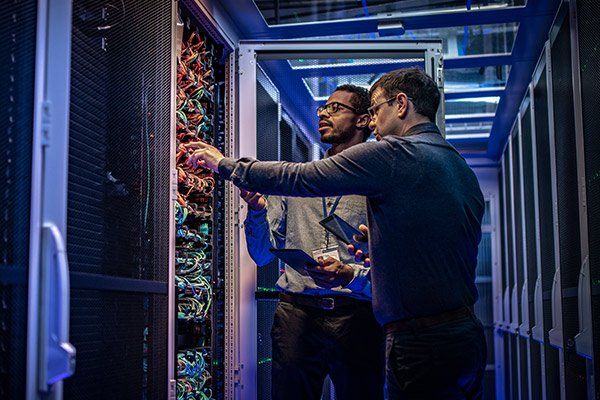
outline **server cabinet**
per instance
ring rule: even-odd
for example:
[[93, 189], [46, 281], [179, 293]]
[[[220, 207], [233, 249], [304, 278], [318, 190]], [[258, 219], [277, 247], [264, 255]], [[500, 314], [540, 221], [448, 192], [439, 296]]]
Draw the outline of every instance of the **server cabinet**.
[[517, 360], [517, 379], [520, 398], [527, 398], [529, 385], [527, 340], [529, 335], [525, 327], [528, 309], [523, 307], [523, 299], [526, 295], [524, 264], [523, 219], [523, 209], [522, 194], [523, 190], [522, 181], [521, 124], [519, 117], [515, 124], [514, 135], [511, 140], [512, 179], [513, 189], [513, 206], [512, 233], [514, 250], [513, 259], [514, 278], [513, 283], [512, 303], [513, 311], [513, 329]]
[[598, 397], [600, 390], [594, 380], [600, 372], [599, 363], [594, 360], [594, 356], [600, 353], [600, 292], [598, 288], [600, 284], [600, 194], [600, 160], [599, 122], [594, 110], [598, 110], [598, 101], [600, 66], [600, 56], [597, 51], [597, 34], [595, 24], [599, 16], [599, 9], [593, 1], [569, 1], [569, 16], [573, 92], [575, 133], [575, 142], [577, 157], [577, 180], [578, 184], [581, 262], [578, 285], [578, 312], [579, 332], [575, 338], [576, 352], [586, 358], [587, 392], [589, 398]]
[[523, 317], [523, 321], [520, 327], [520, 334], [527, 339], [526, 345], [528, 382], [527, 398], [536, 399], [542, 398], [541, 372], [541, 359], [539, 343], [533, 339], [533, 328], [536, 318], [535, 301], [536, 283], [538, 275], [537, 266], [537, 244], [535, 238], [535, 226], [536, 222], [534, 200], [534, 172], [533, 165], [531, 104], [530, 91], [528, 91], [519, 113], [520, 140], [521, 190], [522, 218], [522, 231], [523, 253], [522, 257], [524, 278], [521, 301], [521, 310]]
[[536, 177], [535, 196], [535, 204], [538, 221], [536, 228], [536, 239], [538, 246], [538, 267], [540, 283], [540, 289], [536, 302], [538, 308], [541, 296], [541, 312], [534, 328], [537, 340], [543, 341], [543, 387], [546, 398], [559, 398], [564, 395], [561, 391], [561, 371], [559, 367], [559, 352], [557, 348], [552, 346], [558, 346], [549, 336], [553, 321], [552, 296], [552, 288], [557, 286], [554, 284], [555, 274], [555, 254], [554, 229], [552, 205], [552, 185], [553, 179], [550, 168], [550, 150], [548, 112], [547, 81], [546, 61], [543, 55], [535, 70], [532, 85], [532, 106], [531, 110], [533, 119], [532, 136], [534, 151], [534, 171]]
[[546, 59], [547, 67], [550, 158], [551, 173], [553, 177], [552, 198], [554, 227], [555, 257], [557, 286], [554, 290], [552, 303], [554, 324], [551, 334], [561, 346], [562, 354], [561, 367], [564, 371], [564, 391], [567, 398], [586, 398], [586, 360], [576, 353], [574, 338], [579, 329], [578, 312], [577, 285], [581, 263], [577, 179], [573, 96], [569, 96], [572, 90], [571, 64], [559, 61], [560, 55], [570, 54], [570, 28], [567, 9], [564, 5], [559, 11], [546, 46]]

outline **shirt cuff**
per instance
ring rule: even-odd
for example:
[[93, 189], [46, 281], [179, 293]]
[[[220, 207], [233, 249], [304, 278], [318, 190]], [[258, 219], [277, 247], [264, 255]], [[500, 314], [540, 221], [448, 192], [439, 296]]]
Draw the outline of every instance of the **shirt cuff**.
[[220, 177], [227, 180], [230, 180], [236, 165], [236, 160], [232, 158], [226, 157], [222, 159], [221, 159], [218, 165], [218, 172]]
[[344, 287], [354, 293], [362, 293], [365, 289], [370, 280], [369, 275], [370, 268], [366, 268], [360, 265], [354, 264], [348, 264], [353, 268], [354, 272], [354, 278]]
[[255, 210], [249, 207], [247, 207], [248, 210], [246, 218], [246, 224], [247, 222], [256, 223], [260, 223], [267, 222], [266, 218], [267, 212], [267, 207], [265, 207], [259, 210]]

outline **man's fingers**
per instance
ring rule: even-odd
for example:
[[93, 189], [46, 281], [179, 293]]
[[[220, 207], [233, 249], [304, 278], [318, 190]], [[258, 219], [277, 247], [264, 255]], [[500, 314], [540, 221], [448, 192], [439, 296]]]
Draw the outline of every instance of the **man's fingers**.
[[364, 234], [362, 235], [368, 235], [368, 227], [366, 225], [362, 224], [360, 224], [358, 228], [361, 232], [362, 233]]
[[194, 141], [190, 142], [183, 144], [184, 147], [188, 149], [193, 149], [206, 148], [207, 146], [207, 144], [201, 141]]
[[340, 261], [330, 256], [327, 257], [327, 258], [323, 260], [323, 265], [327, 266], [333, 264]]
[[355, 247], [353, 246], [355, 245], [349, 244], [351, 245], [347, 245], [347, 251], [350, 253], [348, 254], [354, 255], [356, 251]]
[[360, 262], [363, 261], [364, 255], [364, 253], [359, 248], [354, 254], [354, 258], [356, 262]]
[[200, 151], [196, 151], [188, 158], [187, 163], [190, 167], [195, 168], [197, 168], [204, 165], [205, 163], [204, 159], [203, 158], [203, 153]]

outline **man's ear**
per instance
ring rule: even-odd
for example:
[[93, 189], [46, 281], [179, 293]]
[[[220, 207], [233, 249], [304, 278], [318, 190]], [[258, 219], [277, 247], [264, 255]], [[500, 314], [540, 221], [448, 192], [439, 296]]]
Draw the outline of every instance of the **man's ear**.
[[369, 125], [370, 119], [369, 115], [367, 114], [361, 114], [363, 115], [359, 115], [356, 122], [356, 127], [361, 129], [366, 127]]
[[402, 119], [406, 118], [408, 114], [409, 102], [407, 96], [403, 93], [401, 92], [397, 94], [396, 99], [397, 114], [400, 119]]

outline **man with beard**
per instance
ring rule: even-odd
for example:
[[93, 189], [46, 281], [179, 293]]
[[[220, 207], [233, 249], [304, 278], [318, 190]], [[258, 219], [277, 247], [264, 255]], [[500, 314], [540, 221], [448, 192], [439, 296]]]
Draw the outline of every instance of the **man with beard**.
[[[248, 203], [249, 211], [244, 225], [248, 250], [256, 265], [263, 266], [275, 260], [270, 248], [300, 248], [316, 259], [321, 252], [337, 254], [338, 263], [299, 270], [285, 264], [276, 285], [281, 294], [276, 310], [272, 330], [272, 399], [320, 399], [324, 379], [329, 373], [339, 399], [383, 399], [383, 334], [372, 313], [369, 269], [358, 263], [345, 251], [346, 245], [321, 227], [318, 222], [334, 212], [355, 227], [366, 222], [366, 204], [363, 196], [345, 196], [318, 198], [299, 198], [272, 196], [266, 198], [260, 194], [241, 190], [241, 196]], [[325, 157], [333, 156], [354, 145], [364, 142], [370, 135], [368, 114], [369, 98], [367, 90], [353, 85], [342, 85], [335, 89], [325, 105], [318, 108], [319, 130], [322, 142], [331, 145]]]

